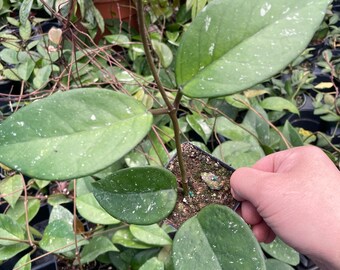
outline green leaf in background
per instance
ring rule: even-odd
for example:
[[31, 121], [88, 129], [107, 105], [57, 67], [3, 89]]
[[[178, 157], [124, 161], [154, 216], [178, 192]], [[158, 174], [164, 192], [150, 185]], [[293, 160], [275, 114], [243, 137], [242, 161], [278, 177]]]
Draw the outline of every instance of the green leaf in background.
[[[54, 220], [48, 224], [44, 232], [43, 237], [39, 243], [39, 246], [43, 249], [48, 252], [58, 253], [62, 253], [76, 249], [75, 242], [75, 236], [72, 228], [66, 221], [62, 220]], [[82, 236], [78, 235], [76, 236], [78, 242], [77, 245], [79, 247], [83, 245], [88, 243]]]
[[34, 69], [35, 65], [36, 64], [34, 60], [30, 59], [27, 59], [24, 63], [20, 64], [17, 68], [17, 73], [20, 78], [25, 81], [27, 81], [30, 77]]
[[292, 248], [286, 244], [280, 239], [277, 236], [274, 241], [268, 244], [262, 243], [261, 244], [262, 249], [272, 257], [287, 264], [295, 266], [299, 264], [300, 260], [299, 253]]
[[94, 195], [99, 203], [109, 214], [118, 219], [128, 223], [145, 225], [155, 223], [165, 218], [173, 209], [175, 205], [177, 196], [177, 184], [175, 176], [167, 170], [159, 167], [135, 167], [121, 170], [97, 182], [92, 184], [94, 188]]
[[292, 113], [299, 114], [298, 108], [291, 102], [288, 100], [284, 98], [280, 97], [268, 97], [261, 101], [260, 105], [265, 109], [277, 111], [280, 111], [287, 110]]
[[231, 140], [240, 141], [249, 141], [251, 136], [249, 132], [246, 132], [247, 128], [243, 128], [242, 129], [241, 124], [235, 123], [224, 117], [219, 117], [216, 119], [215, 128], [217, 133]]
[[198, 15], [184, 34], [177, 54], [176, 65], [176, 78], [178, 85], [182, 86], [184, 95], [195, 97], [212, 97], [232, 94], [250, 87], [268, 78], [277, 73], [301, 53], [309, 43], [322, 20], [329, 2], [328, 0], [303, 0], [299, 1], [291, 0], [286, 1], [274, 0], [269, 2], [265, 0], [253, 1], [213, 0]]
[[49, 223], [51, 223], [56, 220], [61, 220], [68, 224], [71, 229], [73, 228], [74, 217], [72, 213], [67, 209], [64, 207], [60, 205], [57, 205], [53, 207], [49, 218]]
[[289, 265], [282, 262], [278, 260], [274, 259], [267, 259], [266, 262], [266, 269], [269, 270], [293, 270], [294, 268]]
[[133, 236], [129, 229], [122, 229], [120, 230], [119, 230], [114, 234], [112, 238], [112, 242], [116, 244], [119, 244], [125, 247], [137, 249], [148, 249], [154, 247], [151, 245], [149, 245], [145, 243], [141, 242]]
[[29, 245], [25, 243], [21, 243], [13, 244], [15, 242], [12, 242], [12, 245], [4, 246], [0, 246], [0, 261], [6, 260], [11, 258], [13, 257], [20, 252], [28, 248], [29, 246]]
[[19, 174], [18, 174], [11, 176], [7, 177], [1, 181], [0, 182], [0, 193], [5, 200], [12, 206], [10, 207], [14, 207], [22, 192], [24, 187], [23, 176]]
[[171, 245], [172, 241], [168, 234], [161, 228], [156, 224], [151, 224], [153, 225], [130, 225], [130, 231], [134, 237], [140, 241], [151, 245], [160, 246]]
[[119, 34], [115, 34], [117, 35], [105, 35], [104, 38], [110, 43], [114, 45], [117, 45], [125, 48], [129, 48], [130, 46], [130, 41], [127, 35]]
[[77, 197], [76, 205], [78, 210], [79, 214], [87, 220], [95, 224], [106, 224], [104, 225], [112, 224], [116, 224], [120, 223], [120, 221], [114, 218], [105, 211], [100, 205], [92, 193], [88, 193]]
[[28, 20], [31, 9], [32, 8], [33, 0], [23, 0], [20, 6], [19, 13], [19, 19], [21, 24], [24, 25], [25, 25]]
[[47, 202], [50, 204], [50, 205], [55, 206], [62, 204], [67, 203], [72, 201], [73, 200], [64, 194], [58, 193], [48, 196]]
[[264, 156], [264, 152], [260, 146], [255, 144], [241, 141], [226, 141], [214, 149], [212, 155], [220, 159], [229, 165], [236, 169], [242, 167], [247, 166], [251, 166], [258, 160]]
[[155, 39], [151, 40], [153, 48], [155, 51], [159, 59], [162, 66], [162, 67], [166, 68], [170, 66], [173, 60], [173, 55], [171, 49], [165, 44], [157, 40], [153, 40]]
[[[13, 220], [17, 221], [20, 224], [25, 224], [26, 218], [25, 208], [25, 204], [24, 199], [20, 199], [13, 208], [11, 207], [6, 213], [6, 215], [10, 216]], [[35, 217], [39, 210], [40, 206], [40, 200], [38, 199], [29, 199], [27, 203], [28, 217], [28, 221], [30, 221]]]
[[207, 119], [204, 118], [200, 115], [196, 113], [195, 113], [191, 115], [187, 115], [186, 118], [187, 121], [193, 130], [202, 138], [205, 143], [206, 144], [210, 137], [212, 133], [213, 121], [215, 120], [211, 118]]
[[156, 258], [157, 257], [153, 257], [143, 264], [139, 269], [140, 270], [164, 270], [164, 263]]
[[27, 270], [31, 270], [31, 257], [29, 253], [25, 255], [21, 258], [20, 259], [15, 265], [13, 269]]
[[65, 180], [90, 175], [107, 167], [123, 156], [138, 144], [149, 131], [152, 121], [152, 115], [138, 102], [133, 98], [114, 91], [92, 88], [84, 88], [55, 94], [42, 100], [35, 102], [13, 114], [2, 123], [0, 131], [0, 162], [27, 175], [46, 180]]
[[28, 19], [24, 25], [20, 25], [19, 30], [20, 37], [25, 41], [27, 41], [31, 36], [31, 26], [32, 28], [30, 21], [29, 23]]
[[173, 255], [174, 269], [179, 270], [196, 269], [194, 270], [219, 269], [265, 269], [264, 258], [260, 246], [246, 223], [233, 211], [227, 207], [219, 205], [209, 205], [201, 210], [198, 214], [185, 222], [179, 229], [175, 236], [173, 247]]
[[[282, 132], [284, 136], [288, 141], [291, 145], [296, 147], [298, 146], [302, 146], [304, 145], [303, 141], [301, 137], [297, 131], [296, 128], [293, 127], [289, 121], [286, 121], [283, 127], [283, 128]], [[280, 143], [280, 149], [286, 149], [287, 147], [285, 143], [281, 140]]]
[[102, 236], [98, 236], [91, 239], [87, 245], [83, 248], [80, 255], [81, 259], [81, 264], [85, 264], [95, 260], [99, 255], [112, 251], [114, 251], [119, 252], [119, 251], [110, 240], [106, 237]]
[[16, 244], [19, 240], [24, 240], [24, 232], [20, 225], [14, 220], [10, 217], [4, 214], [0, 214], [0, 245], [4, 245], [4, 246]]
[[33, 84], [34, 88], [38, 89], [43, 87], [49, 82], [49, 78], [52, 72], [52, 68], [51, 65], [47, 65], [34, 71], [35, 75], [33, 79]]

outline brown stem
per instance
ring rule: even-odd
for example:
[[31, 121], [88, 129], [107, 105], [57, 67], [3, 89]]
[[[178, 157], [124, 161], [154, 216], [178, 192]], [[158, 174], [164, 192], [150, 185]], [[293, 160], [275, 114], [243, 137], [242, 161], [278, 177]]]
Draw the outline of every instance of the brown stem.
[[185, 167], [183, 159], [180, 138], [180, 130], [177, 117], [177, 112], [179, 104], [182, 95], [179, 90], [173, 105], [168, 98], [165, 90], [157, 72], [151, 52], [150, 48], [150, 44], [147, 32], [145, 28], [144, 11], [143, 4], [143, 0], [137, 0], [137, 14], [138, 18], [139, 30], [141, 36], [146, 58], [147, 61], [160, 93], [168, 109], [168, 113], [171, 119], [173, 125], [175, 137], [176, 147], [179, 165], [181, 173], [181, 182], [184, 193], [186, 196], [188, 193], [188, 184]]

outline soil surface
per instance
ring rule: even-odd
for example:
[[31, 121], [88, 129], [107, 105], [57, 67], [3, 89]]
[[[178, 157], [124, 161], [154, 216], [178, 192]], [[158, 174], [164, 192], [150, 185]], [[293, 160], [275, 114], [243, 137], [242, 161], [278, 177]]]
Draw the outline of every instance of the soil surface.
[[[234, 209], [239, 203], [233, 199], [230, 190], [230, 177], [233, 171], [231, 167], [195, 146], [189, 143], [182, 144], [183, 158], [186, 166], [186, 170], [189, 188], [189, 193], [187, 196], [183, 196], [183, 191], [179, 188], [177, 201], [176, 205], [171, 215], [167, 218], [165, 222], [177, 228], [188, 219], [196, 214], [204, 207], [210, 204], [222, 204]], [[181, 187], [181, 176], [177, 157], [176, 155], [169, 163], [167, 167], [177, 178], [178, 186]]]

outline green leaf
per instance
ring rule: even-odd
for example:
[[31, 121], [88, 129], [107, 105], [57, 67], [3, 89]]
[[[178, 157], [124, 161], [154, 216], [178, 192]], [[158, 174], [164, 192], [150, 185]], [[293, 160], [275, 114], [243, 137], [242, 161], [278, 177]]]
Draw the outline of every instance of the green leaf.
[[27, 175], [40, 179], [49, 180], [65, 180], [90, 175], [107, 167], [126, 154], [140, 142], [150, 129], [152, 122], [152, 115], [139, 103], [133, 98], [114, 91], [92, 88], [84, 88], [55, 94], [21, 109], [6, 119], [0, 127], [0, 162]]
[[33, 81], [33, 85], [35, 89], [38, 89], [44, 87], [49, 82], [49, 78], [52, 72], [52, 68], [51, 65], [48, 65], [38, 69], [34, 72], [35, 74]]
[[298, 108], [291, 102], [288, 100], [281, 97], [268, 97], [261, 101], [260, 105], [265, 109], [277, 111], [282, 111], [287, 110], [291, 112], [292, 113], [299, 114]]
[[219, 205], [209, 205], [203, 209], [195, 216], [186, 221], [180, 228], [175, 236], [173, 247], [174, 270], [185, 269], [205, 270], [210, 269], [265, 269], [264, 258], [260, 246], [246, 223], [233, 211], [227, 207]]
[[[6, 215], [10, 216], [13, 220], [17, 221], [20, 224], [25, 224], [26, 218], [25, 208], [25, 204], [24, 199], [20, 199], [16, 204], [14, 208], [9, 208], [9, 209], [6, 213]], [[35, 217], [39, 210], [40, 206], [40, 200], [36, 199], [29, 199], [27, 203], [28, 217], [28, 221], [30, 221]]]
[[25, 41], [29, 39], [31, 36], [31, 23], [27, 20], [25, 24], [21, 25], [20, 24], [19, 31], [20, 37]]
[[173, 60], [173, 55], [171, 49], [165, 44], [157, 40], [152, 39], [154, 40], [150, 41], [152, 42], [152, 45], [159, 59], [162, 66], [162, 67], [166, 68], [170, 66]]
[[138, 239], [140, 241], [151, 245], [160, 246], [171, 245], [172, 241], [168, 234], [161, 228], [156, 224], [151, 224], [153, 225], [130, 225], [130, 231], [134, 237]]
[[119, 251], [110, 240], [106, 237], [102, 236], [97, 236], [99, 237], [95, 237], [90, 240], [88, 245], [84, 246], [83, 250], [82, 250], [80, 255], [81, 259], [81, 264], [85, 264], [95, 260], [98, 256], [107, 252], [114, 251], [119, 252]]
[[138, 167], [136, 168], [130, 168], [121, 170], [93, 184], [94, 190], [94, 194], [97, 200], [108, 213], [118, 219], [128, 223], [139, 224], [150, 224], [155, 223], [165, 218], [173, 209], [175, 205], [177, 196], [177, 184], [175, 176], [166, 169], [155, 167]]
[[15, 265], [13, 269], [27, 270], [31, 270], [31, 258], [29, 253], [25, 255], [21, 258], [20, 259]]
[[91, 184], [92, 183], [96, 181], [91, 177], [83, 177], [85, 178], [80, 178], [76, 180], [76, 190], [77, 198], [85, 194], [92, 193], [93, 189], [93, 188]]
[[23, 179], [23, 175], [18, 174], [8, 177], [7, 177], [1, 181], [0, 182], [0, 193], [7, 202], [13, 207], [14, 207], [22, 192], [24, 187]]
[[27, 81], [30, 77], [34, 69], [35, 65], [36, 64], [34, 60], [30, 59], [28, 59], [23, 63], [18, 65], [17, 69], [17, 73], [20, 78], [25, 81]]
[[293, 270], [294, 268], [289, 265], [282, 262], [278, 260], [274, 259], [267, 259], [266, 262], [266, 269], [269, 270]]
[[117, 35], [106, 35], [104, 38], [110, 43], [114, 45], [117, 45], [125, 48], [129, 48], [130, 46], [130, 41], [127, 35], [119, 34], [115, 34]]
[[216, 120], [215, 128], [216, 126], [216, 132], [231, 140], [242, 141], [249, 141], [251, 136], [249, 132], [246, 131], [246, 128], [242, 128], [240, 124], [235, 123], [224, 117], [218, 117]]
[[7, 69], [3, 70], [3, 74], [5, 78], [10, 80], [17, 81], [21, 81], [21, 79], [19, 78], [17, 69], [13, 68], [11, 69]]
[[53, 207], [49, 218], [49, 223], [51, 223], [56, 220], [61, 220], [68, 224], [71, 229], [73, 228], [73, 223], [74, 219], [73, 215], [69, 210], [64, 207], [60, 205], [57, 205]]
[[12, 65], [13, 64], [18, 64], [19, 62], [19, 53], [14, 50], [6, 48], [5, 48], [0, 51], [0, 58], [8, 64]]
[[202, 138], [205, 143], [206, 144], [210, 137], [212, 133], [213, 119], [206, 119], [204, 118], [200, 115], [196, 113], [195, 113], [191, 115], [187, 115], [186, 118], [187, 121], [194, 131]]
[[112, 242], [116, 244], [119, 244], [125, 247], [137, 249], [145, 249], [152, 248], [153, 246], [139, 241], [133, 236], [129, 229], [122, 229], [120, 230], [119, 230], [114, 234], [112, 238]]
[[269, 2], [265, 0], [253, 1], [213, 0], [198, 15], [184, 34], [177, 54], [176, 65], [176, 78], [178, 85], [182, 86], [184, 95], [195, 97], [211, 97], [227, 95], [246, 89], [274, 75], [287, 65], [303, 51], [310, 41], [322, 20], [329, 2], [328, 0], [303, 0], [299, 1], [291, 0], [286, 1], [274, 0]]
[[[72, 228], [66, 221], [62, 220], [54, 220], [48, 224], [44, 232], [43, 237], [39, 243], [39, 246], [43, 249], [48, 252], [58, 253], [62, 253], [76, 249], [75, 242], [75, 236]], [[84, 240], [82, 236], [77, 235], [78, 247], [88, 243], [88, 241]]]
[[47, 199], [48, 204], [53, 205], [51, 206], [56, 206], [62, 204], [67, 203], [72, 201], [72, 199], [68, 197], [64, 194], [58, 193], [54, 194], [53, 194], [49, 196], [48, 197], [48, 201]]
[[12, 241], [12, 245], [0, 246], [0, 261], [9, 259], [13, 257], [20, 252], [28, 248], [29, 246], [28, 244], [22, 243], [13, 244], [14, 242], [13, 243]]
[[25, 25], [28, 20], [31, 9], [32, 8], [33, 0], [23, 0], [20, 6], [19, 13], [19, 19], [21, 24], [24, 25]]
[[18, 242], [16, 241], [24, 240], [24, 233], [20, 225], [14, 220], [10, 217], [4, 214], [0, 214], [0, 245], [4, 245], [4, 246], [16, 244]]
[[277, 236], [274, 241], [268, 244], [262, 243], [261, 244], [262, 249], [272, 257], [278, 260], [291, 265], [295, 266], [299, 264], [300, 260], [299, 253], [292, 248], [286, 244], [280, 239]]
[[116, 224], [120, 223], [120, 221], [114, 218], [107, 213], [100, 205], [92, 193], [87, 193], [77, 197], [76, 206], [77, 204], [77, 209], [81, 216], [85, 218], [87, 220], [93, 223], [98, 224]]
[[139, 270], [164, 270], [164, 263], [156, 258], [157, 257], [154, 257], [150, 259], [139, 268]]
[[[287, 121], [286, 121], [283, 128], [282, 132], [284, 136], [291, 144], [291, 145], [296, 147], [298, 146], [302, 146], [304, 145], [303, 141], [301, 137], [295, 128]], [[283, 141], [281, 139], [280, 144], [280, 149], [286, 149], [287, 147]]]
[[255, 144], [241, 141], [227, 141], [216, 147], [212, 154], [216, 157], [220, 159], [234, 168], [238, 168], [246, 166], [251, 166], [258, 160], [264, 156], [264, 153], [260, 146]]
[[15, 51], [19, 51], [20, 47], [19, 43], [18, 45], [19, 40], [15, 35], [9, 34], [5, 32], [0, 32], [0, 44], [7, 48]]

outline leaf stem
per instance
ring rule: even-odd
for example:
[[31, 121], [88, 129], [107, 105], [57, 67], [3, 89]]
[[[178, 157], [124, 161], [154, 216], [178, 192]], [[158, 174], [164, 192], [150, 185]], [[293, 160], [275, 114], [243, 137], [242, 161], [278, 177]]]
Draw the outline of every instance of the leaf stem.
[[145, 28], [145, 22], [144, 13], [143, 0], [136, 0], [137, 8], [137, 14], [138, 18], [139, 30], [141, 37], [145, 53], [146, 59], [156, 83], [159, 91], [167, 107], [167, 111], [164, 111], [164, 113], [168, 113], [171, 119], [173, 125], [175, 137], [176, 147], [179, 165], [181, 173], [181, 184], [185, 195], [189, 194], [188, 193], [188, 184], [181, 146], [180, 137], [180, 130], [177, 117], [177, 112], [182, 94], [179, 90], [177, 93], [176, 98], [174, 104], [172, 104], [167, 96], [166, 92], [161, 81], [154, 63], [154, 60], [151, 53], [150, 45], [150, 41], [147, 32]]

